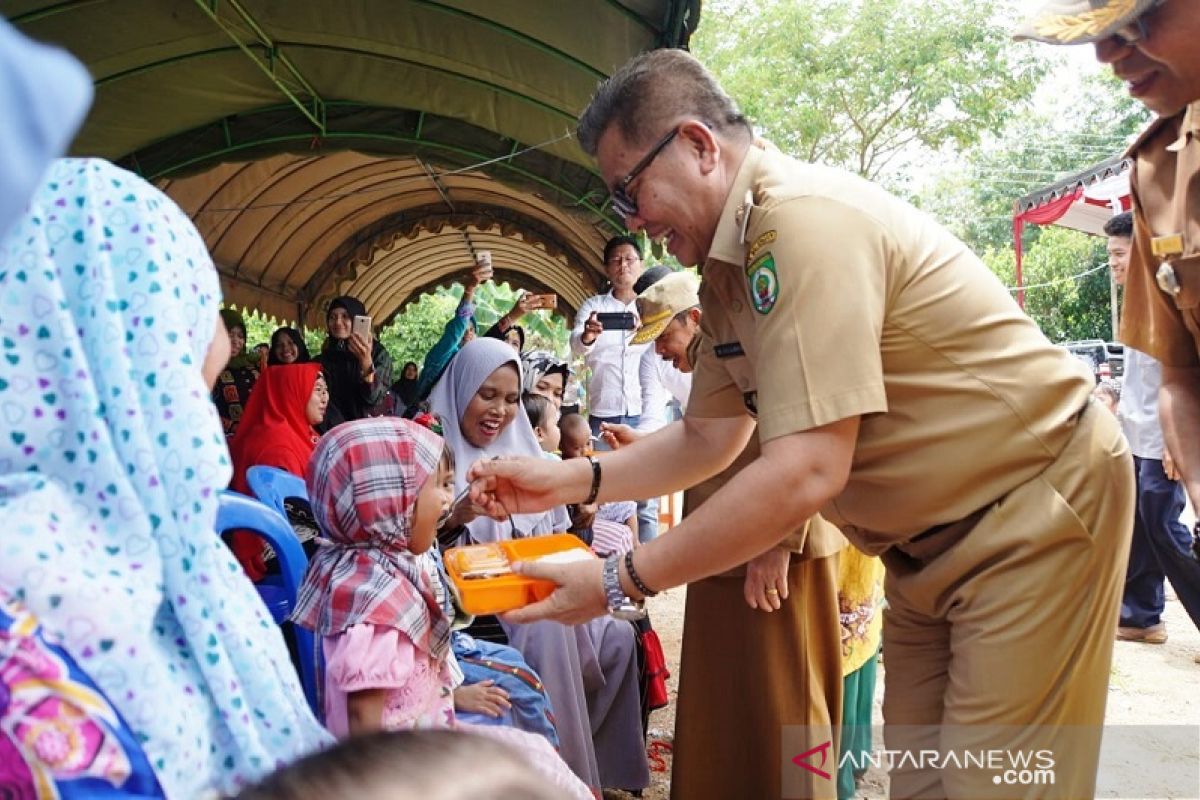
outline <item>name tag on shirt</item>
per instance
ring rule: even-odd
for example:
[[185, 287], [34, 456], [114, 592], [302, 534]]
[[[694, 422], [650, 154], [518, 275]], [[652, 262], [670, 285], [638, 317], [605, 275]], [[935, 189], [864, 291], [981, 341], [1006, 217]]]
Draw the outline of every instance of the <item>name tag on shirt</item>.
[[714, 346], [714, 355], [720, 359], [725, 359], [743, 356], [745, 355], [744, 349], [740, 342], [733, 342], [719, 344]]

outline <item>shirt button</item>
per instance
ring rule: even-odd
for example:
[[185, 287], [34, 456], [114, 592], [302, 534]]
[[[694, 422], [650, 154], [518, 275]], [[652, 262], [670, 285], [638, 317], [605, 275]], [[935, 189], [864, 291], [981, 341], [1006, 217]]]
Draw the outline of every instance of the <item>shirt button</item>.
[[742, 309], [742, 302], [736, 299], [731, 302], [730, 306], [731, 310], [735, 313], [739, 313]]

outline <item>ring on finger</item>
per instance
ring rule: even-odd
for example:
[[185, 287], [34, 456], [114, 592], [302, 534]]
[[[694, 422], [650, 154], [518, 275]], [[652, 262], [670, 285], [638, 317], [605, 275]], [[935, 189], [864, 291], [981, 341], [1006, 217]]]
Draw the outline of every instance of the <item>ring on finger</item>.
[[779, 590], [772, 588], [770, 589], [765, 590], [766, 595], [778, 595], [780, 594]]

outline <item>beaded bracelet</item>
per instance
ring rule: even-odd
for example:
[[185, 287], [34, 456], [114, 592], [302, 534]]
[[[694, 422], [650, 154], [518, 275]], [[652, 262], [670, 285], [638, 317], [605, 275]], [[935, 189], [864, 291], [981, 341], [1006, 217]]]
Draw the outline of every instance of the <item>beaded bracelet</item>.
[[624, 561], [627, 573], [630, 579], [640, 593], [645, 597], [653, 597], [657, 595], [657, 592], [652, 590], [643, 582], [633, 566], [633, 551], [630, 550], [625, 553]]
[[585, 506], [594, 503], [598, 495], [601, 479], [601, 469], [599, 461], [595, 456], [589, 455], [587, 458], [591, 465], [592, 471], [592, 481], [590, 491], [588, 497], [584, 502]]

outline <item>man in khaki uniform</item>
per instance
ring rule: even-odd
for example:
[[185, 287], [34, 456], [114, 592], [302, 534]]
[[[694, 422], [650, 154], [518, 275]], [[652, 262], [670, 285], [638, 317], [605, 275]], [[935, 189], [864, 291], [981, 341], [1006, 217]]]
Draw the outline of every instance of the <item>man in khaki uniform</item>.
[[1165, 439], [1194, 506], [1200, 506], [1200, 353], [1200, 0], [1053, 0], [1018, 28], [1015, 36], [1057, 44], [1093, 43], [1098, 60], [1111, 66], [1115, 74], [1126, 81], [1130, 93], [1158, 115], [1125, 155], [1134, 161], [1131, 182], [1134, 204], [1134, 245], [1124, 295], [1120, 340], [1158, 360], [1164, 367], [1159, 406]]
[[[838, 555], [846, 543], [836, 528], [817, 516], [773, 548], [747, 563], [689, 585], [685, 612], [670, 794], [679, 800], [725, 800], [732, 797], [769, 798], [783, 796], [781, 765], [796, 754], [782, 752], [784, 725], [826, 731], [833, 740], [842, 712], [841, 631], [838, 614]], [[698, 279], [686, 272], [675, 272], [640, 293], [637, 310], [642, 324], [632, 340], [635, 344], [653, 342], [658, 355], [685, 373], [692, 373], [691, 352], [700, 341], [698, 325], [702, 317]], [[730, 468], [684, 492], [685, 519], [760, 453], [754, 437]], [[798, 769], [804, 797], [837, 798], [836, 783]], [[737, 522], [730, 525], [727, 535], [739, 534]]]
[[[685, 419], [594, 463], [523, 461], [473, 464], [474, 498], [496, 514], [579, 500], [593, 491], [603, 500], [664, 492], [696, 483], [728, 465], [757, 427], [761, 453], [667, 536], [639, 548], [621, 564], [527, 565], [523, 571], [561, 584], [550, 598], [513, 614], [513, 619], [583, 620], [613, 606], [612, 583], [634, 598], [726, 570], [771, 547], [818, 511], [862, 550], [881, 554], [888, 568], [884, 642], [887, 745], [910, 753], [891, 771], [894, 797], [1093, 796], [1113, 639], [1131, 529], [1134, 494], [1130, 454], [1114, 418], [1090, 403], [1092, 378], [1077, 360], [1049, 343], [980, 260], [930, 218], [857, 176], [792, 160], [754, 138], [749, 124], [704, 68], [686, 52], [661, 50], [638, 56], [602, 85], [580, 122], [580, 141], [596, 158], [628, 227], [661, 239], [683, 264], [703, 264], [704, 333]], [[1010, 786], [990, 767], [956, 768], [919, 750], [1053, 752], [1054, 786]]]

